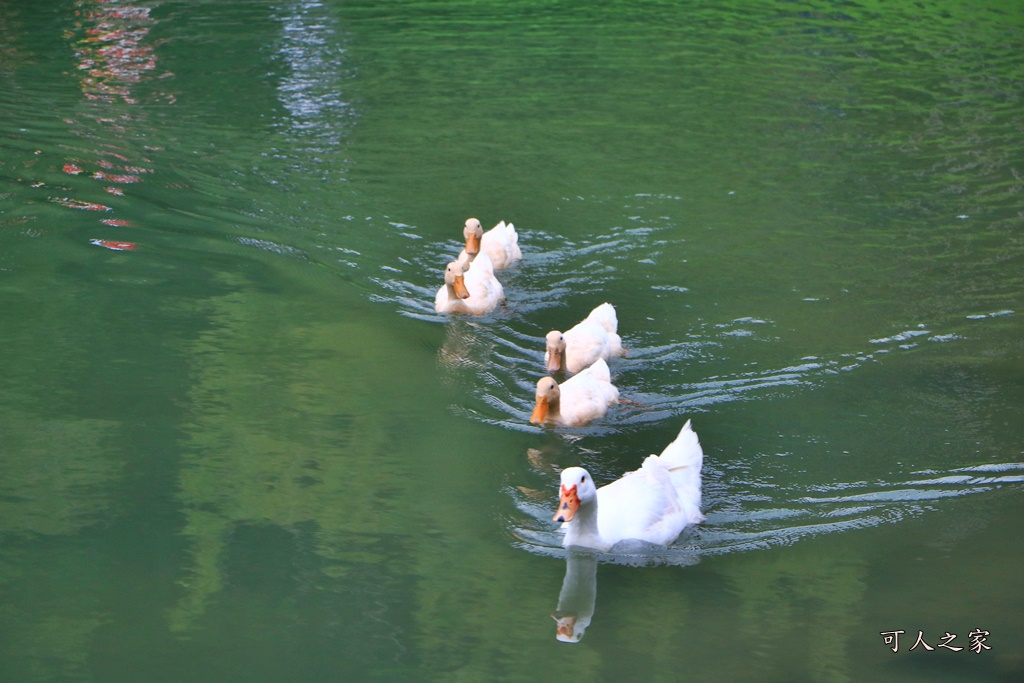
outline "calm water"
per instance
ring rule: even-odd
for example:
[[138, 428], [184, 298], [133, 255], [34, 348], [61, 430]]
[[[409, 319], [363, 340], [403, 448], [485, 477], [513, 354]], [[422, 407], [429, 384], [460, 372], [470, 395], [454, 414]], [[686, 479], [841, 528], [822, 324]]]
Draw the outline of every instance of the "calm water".
[[[1024, 348], [1024, 13], [1010, 2], [733, 2], [699, 3], [387, 2], [0, 0], [0, 544], [0, 679], [7, 681], [540, 681], [1018, 681], [1023, 678]], [[661, 449], [691, 417], [705, 447], [704, 522], [656, 555], [566, 556], [551, 519], [560, 467], [583, 464], [606, 483]], [[527, 424], [547, 330], [571, 326], [603, 300], [616, 304], [628, 356], [611, 366], [626, 403], [583, 430], [536, 429]], [[467, 216], [515, 222], [526, 258], [503, 278], [509, 305], [480, 320], [437, 316], [432, 300]], [[576, 611], [591, 622], [580, 644], [557, 643], [552, 611]], [[973, 630], [989, 631], [980, 653], [970, 651]], [[904, 631], [893, 653], [885, 631]]]

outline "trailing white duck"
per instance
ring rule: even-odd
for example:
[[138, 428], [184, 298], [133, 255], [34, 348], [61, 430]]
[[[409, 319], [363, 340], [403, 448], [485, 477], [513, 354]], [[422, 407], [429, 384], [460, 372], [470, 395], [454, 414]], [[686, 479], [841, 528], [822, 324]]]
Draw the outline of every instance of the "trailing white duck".
[[440, 287], [435, 298], [435, 308], [436, 312], [463, 313], [474, 315], [484, 315], [493, 310], [504, 298], [503, 286], [495, 278], [490, 258], [482, 252], [474, 259], [472, 268], [466, 273], [465, 260], [461, 258], [448, 264], [445, 271], [445, 284]]
[[549, 422], [573, 426], [580, 426], [605, 415], [608, 406], [619, 399], [619, 391], [611, 382], [609, 367], [603, 359], [598, 359], [594, 364], [561, 384], [549, 376], [541, 378], [538, 382], [535, 396], [536, 402], [530, 421], [533, 425]]
[[546, 347], [545, 358], [548, 374], [565, 370], [574, 374], [591, 365], [599, 358], [607, 359], [624, 354], [621, 339], [617, 332], [617, 316], [613, 304], [604, 303], [591, 311], [585, 319], [564, 333], [553, 330], [546, 335]]
[[471, 262], [478, 253], [485, 253], [490, 257], [494, 270], [501, 270], [509, 267], [522, 258], [522, 253], [518, 243], [518, 235], [513, 224], [502, 221], [485, 233], [479, 220], [475, 218], [469, 218], [465, 223], [463, 232], [466, 240], [466, 245], [460, 257], [464, 254], [468, 255]]
[[659, 545], [667, 545], [673, 542], [687, 525], [697, 523], [705, 519], [701, 512], [701, 471], [704, 453], [688, 419], [675, 440], [669, 444], [660, 456], [649, 455], [640, 468], [601, 488], [596, 488], [591, 476], [583, 467], [569, 467], [561, 473], [560, 501], [553, 521], [563, 523], [565, 547], [578, 546], [607, 551], [620, 541], [637, 540]]

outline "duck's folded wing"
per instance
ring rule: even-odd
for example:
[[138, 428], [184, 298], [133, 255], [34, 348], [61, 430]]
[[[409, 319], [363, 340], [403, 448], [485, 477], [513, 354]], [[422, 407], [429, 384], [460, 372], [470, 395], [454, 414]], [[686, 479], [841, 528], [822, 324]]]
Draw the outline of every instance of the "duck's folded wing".
[[635, 539], [665, 546], [674, 541], [686, 524], [684, 511], [672, 486], [671, 478], [663, 468], [642, 468], [598, 490], [598, 523], [601, 537], [613, 544], [622, 540]]

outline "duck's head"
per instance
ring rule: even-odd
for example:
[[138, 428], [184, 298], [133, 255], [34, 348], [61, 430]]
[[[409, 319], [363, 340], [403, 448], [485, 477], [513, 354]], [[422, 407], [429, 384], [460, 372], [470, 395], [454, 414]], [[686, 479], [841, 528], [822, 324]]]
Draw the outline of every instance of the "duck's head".
[[543, 377], [538, 382], [535, 397], [535, 407], [529, 421], [533, 424], [543, 424], [547, 419], [551, 404], [557, 402], [560, 396], [560, 392], [558, 384], [552, 377]]
[[562, 642], [575, 643], [581, 641], [583, 629], [577, 629], [577, 625], [579, 621], [578, 615], [574, 613], [565, 613], [560, 611], [556, 611], [551, 615], [557, 624], [556, 639]]
[[571, 521], [582, 503], [588, 503], [596, 498], [596, 489], [589, 473], [581, 467], [571, 467], [561, 471], [560, 498], [557, 510], [553, 518], [554, 521], [564, 523]]
[[463, 232], [466, 242], [465, 250], [467, 254], [473, 256], [480, 252], [480, 245], [483, 234], [483, 230], [480, 221], [475, 218], [470, 218], [466, 220]]
[[555, 373], [564, 369], [562, 366], [562, 358], [566, 348], [566, 343], [563, 335], [560, 331], [552, 330], [546, 335], [547, 367], [548, 373]]
[[463, 299], [469, 298], [470, 294], [465, 285], [464, 278], [464, 270], [462, 265], [458, 261], [453, 261], [448, 264], [445, 271], [445, 283], [453, 289], [456, 297]]

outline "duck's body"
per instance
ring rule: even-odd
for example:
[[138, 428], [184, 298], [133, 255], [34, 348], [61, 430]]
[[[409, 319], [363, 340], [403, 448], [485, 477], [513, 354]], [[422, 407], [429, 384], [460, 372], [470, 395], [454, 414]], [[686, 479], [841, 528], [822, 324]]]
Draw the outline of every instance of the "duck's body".
[[463, 259], [448, 264], [445, 273], [445, 284], [440, 287], [435, 298], [435, 308], [436, 312], [461, 313], [473, 315], [485, 315], [494, 309], [504, 298], [503, 288], [494, 275], [493, 267], [487, 254], [481, 253], [473, 261], [472, 267], [466, 270]]
[[513, 265], [522, 258], [522, 253], [518, 243], [518, 235], [513, 224], [501, 221], [490, 230], [484, 232], [478, 219], [471, 218], [466, 221], [464, 229], [464, 236], [466, 240], [466, 246], [460, 256], [467, 255], [472, 262], [478, 253], [484, 253], [489, 257], [495, 270], [505, 269]]
[[554, 521], [563, 522], [565, 547], [578, 546], [606, 551], [620, 541], [637, 540], [659, 545], [667, 545], [673, 542], [687, 525], [697, 523], [705, 519], [701, 512], [701, 471], [704, 453], [688, 419], [675, 440], [667, 446], [660, 456], [649, 455], [640, 468], [601, 488], [596, 488], [589, 473], [581, 467], [569, 467], [561, 474], [561, 499]]
[[549, 373], [565, 370], [571, 373], [575, 373], [591, 365], [597, 360], [623, 355], [621, 339], [617, 332], [617, 314], [611, 303], [604, 303], [591, 311], [587, 318], [563, 333], [556, 330], [549, 332], [546, 338], [546, 348], [545, 359]]
[[619, 397], [618, 389], [612, 384], [607, 363], [602, 359], [561, 384], [550, 377], [545, 377], [538, 381], [535, 406], [530, 422], [536, 424], [548, 422], [570, 426], [581, 426], [605, 415], [609, 405], [616, 402]]

